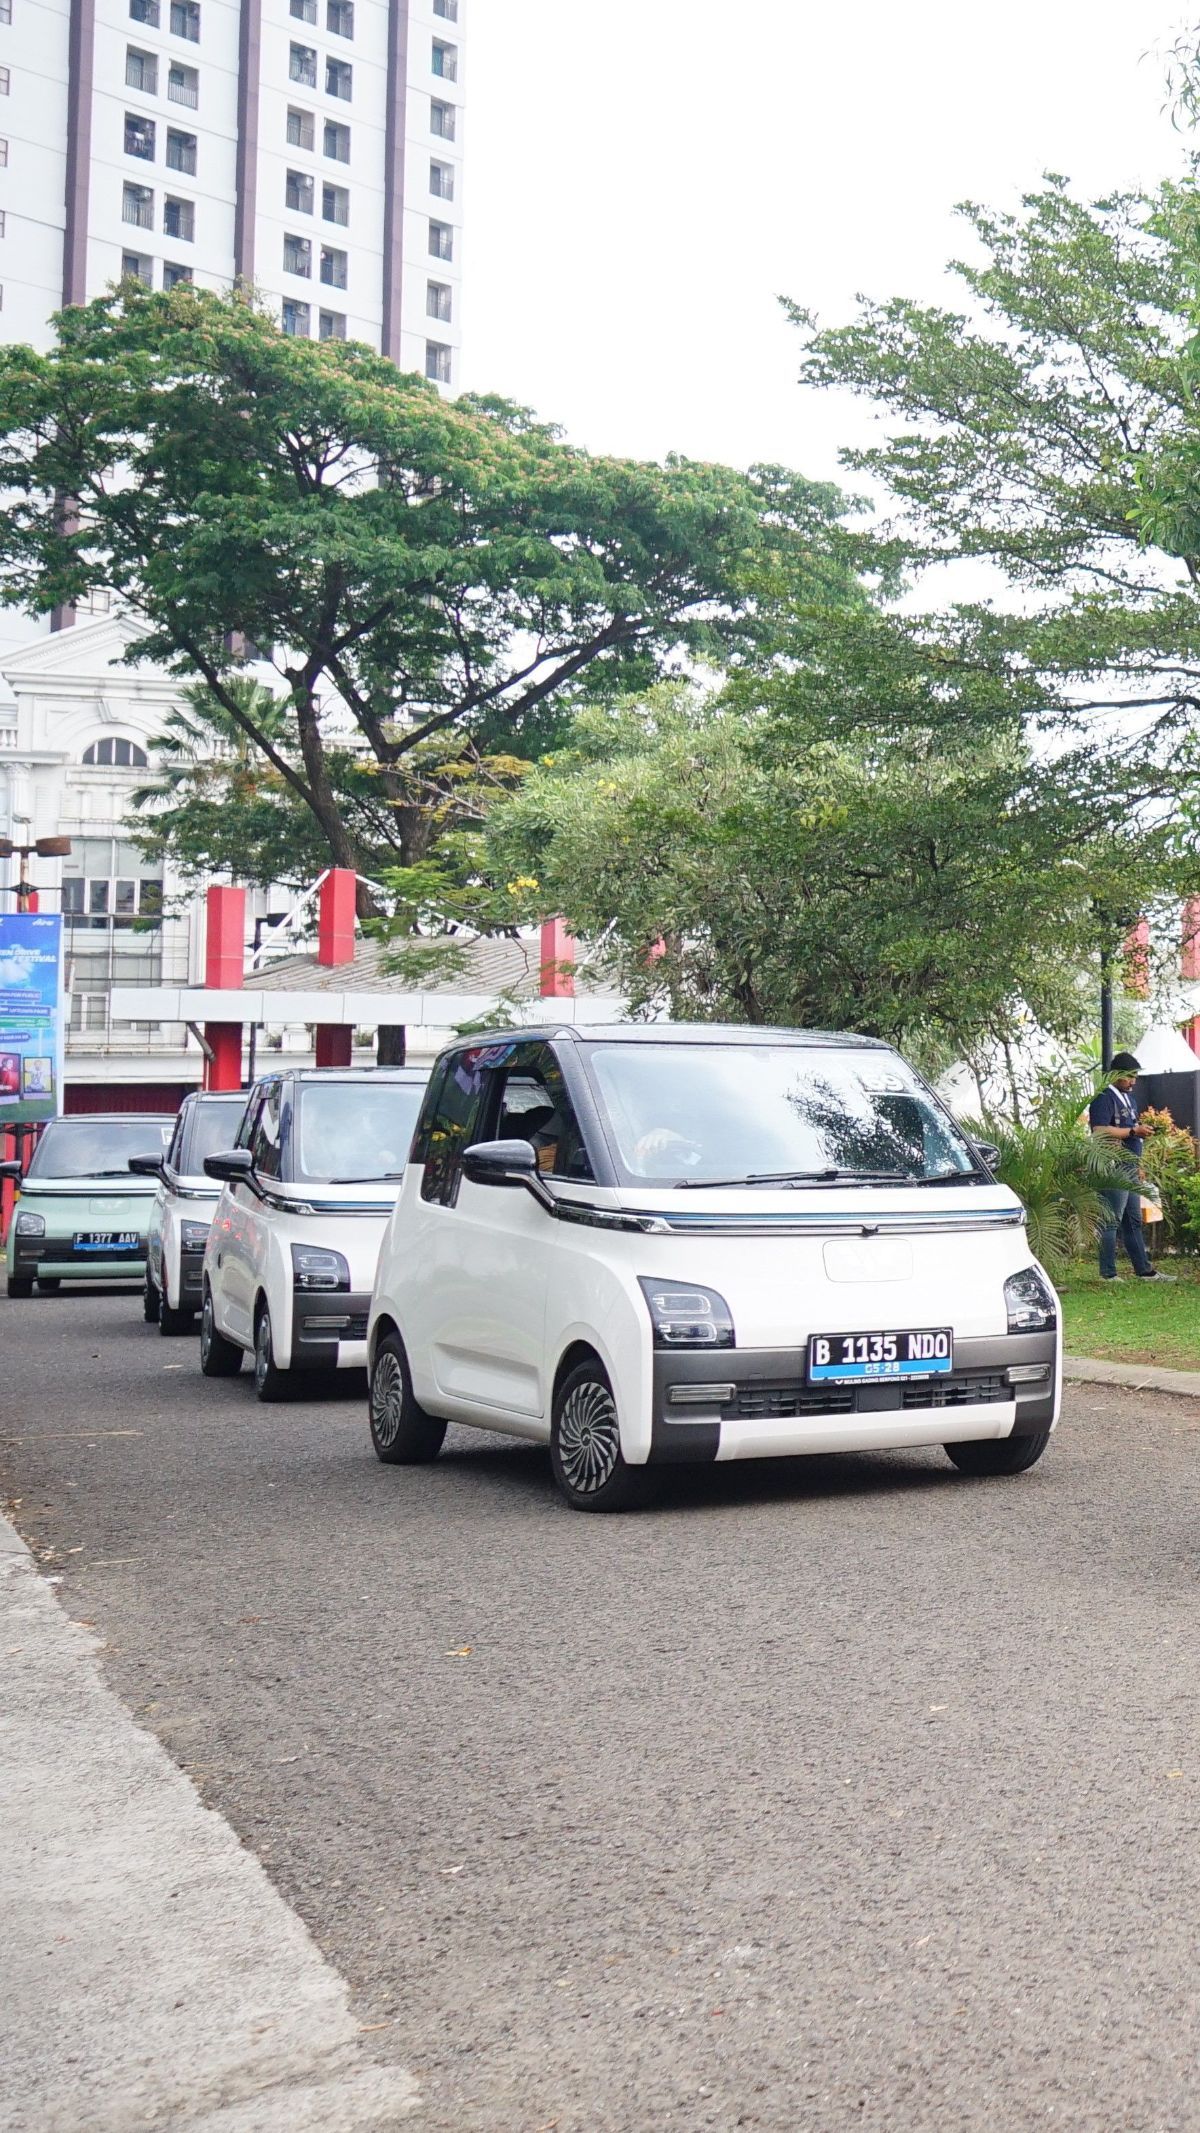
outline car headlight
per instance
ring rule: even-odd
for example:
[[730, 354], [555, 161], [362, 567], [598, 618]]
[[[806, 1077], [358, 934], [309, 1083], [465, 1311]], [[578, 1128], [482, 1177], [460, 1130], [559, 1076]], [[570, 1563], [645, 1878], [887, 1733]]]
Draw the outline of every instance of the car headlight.
[[29, 1211], [18, 1211], [15, 1218], [15, 1231], [18, 1236], [45, 1236], [46, 1226], [45, 1219], [39, 1214]]
[[294, 1288], [305, 1291], [349, 1291], [351, 1286], [349, 1265], [345, 1257], [337, 1251], [291, 1243]]
[[189, 1254], [202, 1253], [205, 1248], [209, 1231], [207, 1224], [188, 1220], [183, 1220], [180, 1225], [180, 1244], [181, 1252]]
[[1057, 1303], [1053, 1290], [1038, 1268], [1030, 1266], [1009, 1278], [1003, 1286], [1010, 1334], [1052, 1330], [1057, 1326]]
[[654, 1347], [662, 1349], [731, 1348], [735, 1346], [735, 1333], [729, 1305], [718, 1292], [692, 1284], [676, 1283], [639, 1277], [639, 1282], [652, 1318]]

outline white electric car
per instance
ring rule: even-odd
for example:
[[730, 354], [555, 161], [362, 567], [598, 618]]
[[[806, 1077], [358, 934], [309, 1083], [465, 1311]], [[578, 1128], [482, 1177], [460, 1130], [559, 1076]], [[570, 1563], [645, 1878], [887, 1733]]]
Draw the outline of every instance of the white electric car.
[[403, 1184], [380, 1254], [369, 1324], [370, 1428], [380, 1460], [407, 1464], [435, 1457], [450, 1419], [548, 1444], [560, 1489], [577, 1509], [616, 1509], [636, 1496], [640, 1470], [661, 1463], [938, 1445], [968, 1474], [1013, 1475], [1037, 1461], [1058, 1418], [1061, 1368], [1058, 1299], [1028, 1244], [1021, 1205], [917, 1075], [889, 1046], [852, 1036], [746, 1028], [651, 1025], [559, 1028], [455, 1044], [436, 1063]]
[[253, 1354], [256, 1392], [263, 1401], [283, 1397], [290, 1373], [365, 1365], [367, 1314], [380, 1242], [405, 1166], [427, 1076], [423, 1070], [297, 1070], [272, 1073], [251, 1090], [233, 1147], [205, 1156], [205, 1172], [223, 1183], [206, 1246], [202, 1270], [200, 1348], [202, 1370], [209, 1378], [234, 1375], [245, 1352]]
[[157, 1323], [163, 1336], [192, 1331], [200, 1308], [203, 1254], [220, 1187], [203, 1172], [204, 1157], [232, 1145], [247, 1101], [244, 1093], [193, 1092], [183, 1100], [166, 1155], [144, 1154], [129, 1158], [130, 1171], [158, 1178], [150, 1215], [144, 1293], [144, 1315], [147, 1323]]

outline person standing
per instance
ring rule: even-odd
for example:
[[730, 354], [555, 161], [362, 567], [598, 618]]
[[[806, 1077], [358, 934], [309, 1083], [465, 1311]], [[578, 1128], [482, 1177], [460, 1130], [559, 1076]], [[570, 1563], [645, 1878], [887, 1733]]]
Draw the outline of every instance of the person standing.
[[1102, 1280], [1116, 1280], [1118, 1237], [1139, 1279], [1163, 1279], [1151, 1261], [1145, 1240], [1140, 1205], [1139, 1166], [1144, 1144], [1137, 1105], [1132, 1093], [1141, 1065], [1131, 1053], [1123, 1052], [1115, 1054], [1110, 1066], [1111, 1082], [1095, 1094], [1089, 1107], [1089, 1124], [1094, 1137], [1112, 1142], [1130, 1182], [1103, 1191], [1106, 1215], [1099, 1232], [1099, 1269]]

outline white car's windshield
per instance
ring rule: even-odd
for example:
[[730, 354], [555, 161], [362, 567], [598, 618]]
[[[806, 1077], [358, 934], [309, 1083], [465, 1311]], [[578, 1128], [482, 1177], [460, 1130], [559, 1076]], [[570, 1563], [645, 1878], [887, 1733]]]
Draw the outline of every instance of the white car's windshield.
[[973, 1150], [901, 1059], [890, 1051], [812, 1046], [625, 1043], [600, 1043], [590, 1049], [590, 1061], [621, 1166], [628, 1182], [660, 1182], [680, 1186], [719, 1182], [885, 1184], [979, 1175]]
[[129, 1156], [164, 1152], [174, 1131], [174, 1117], [132, 1117], [119, 1119], [91, 1119], [85, 1118], [51, 1121], [43, 1131], [26, 1173], [31, 1178], [78, 1178], [119, 1175], [135, 1183], [128, 1170]]
[[204, 1157], [233, 1148], [245, 1108], [246, 1098], [241, 1094], [227, 1098], [207, 1097], [193, 1106], [184, 1153], [190, 1175], [203, 1175]]
[[294, 1164], [297, 1180], [352, 1183], [381, 1180], [404, 1170], [423, 1093], [421, 1083], [380, 1082], [376, 1083], [304, 1083], [299, 1094]]

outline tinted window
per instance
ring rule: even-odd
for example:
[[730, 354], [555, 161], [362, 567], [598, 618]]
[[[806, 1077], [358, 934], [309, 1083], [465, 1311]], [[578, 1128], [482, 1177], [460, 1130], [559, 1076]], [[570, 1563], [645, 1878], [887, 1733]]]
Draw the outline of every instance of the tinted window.
[[351, 1183], [375, 1181], [401, 1173], [406, 1164], [423, 1092], [421, 1082], [312, 1082], [299, 1084], [291, 1173], [296, 1180]]
[[423, 1199], [451, 1206], [457, 1195], [462, 1149], [475, 1138], [489, 1069], [512, 1058], [517, 1048], [511, 1045], [475, 1048], [453, 1055], [441, 1071], [435, 1104], [428, 1121], [427, 1135], [423, 1135], [424, 1167], [421, 1190]]
[[246, 1097], [239, 1095], [226, 1099], [204, 1098], [191, 1107], [186, 1158], [188, 1175], [203, 1174], [204, 1159], [207, 1155], [228, 1150], [234, 1145], [241, 1120], [246, 1107]]
[[630, 1182], [740, 1179], [752, 1173], [836, 1171], [897, 1180], [969, 1173], [976, 1165], [971, 1149], [913, 1072], [894, 1052], [772, 1045], [600, 1044], [591, 1049], [590, 1062], [621, 1165]]
[[275, 1082], [267, 1088], [253, 1129], [250, 1144], [255, 1169], [263, 1176], [280, 1177], [282, 1157], [280, 1121], [282, 1094], [281, 1083]]
[[504, 1075], [495, 1133], [496, 1137], [528, 1139], [536, 1152], [539, 1170], [545, 1175], [591, 1181], [594, 1175], [558, 1061], [547, 1046], [522, 1053]]
[[44, 1130], [27, 1170], [30, 1177], [68, 1178], [104, 1175], [128, 1175], [129, 1156], [165, 1152], [174, 1130], [175, 1118], [162, 1116], [132, 1117], [119, 1119], [79, 1119], [51, 1121]]

